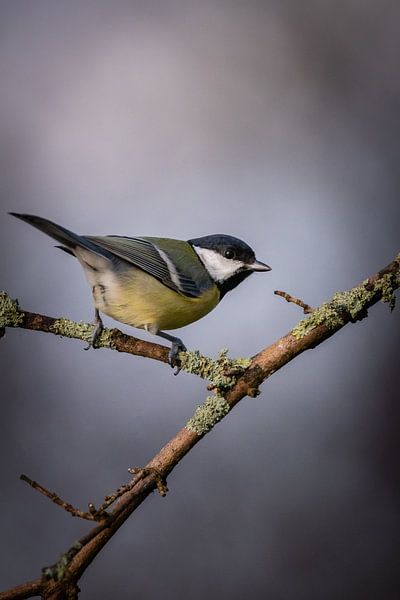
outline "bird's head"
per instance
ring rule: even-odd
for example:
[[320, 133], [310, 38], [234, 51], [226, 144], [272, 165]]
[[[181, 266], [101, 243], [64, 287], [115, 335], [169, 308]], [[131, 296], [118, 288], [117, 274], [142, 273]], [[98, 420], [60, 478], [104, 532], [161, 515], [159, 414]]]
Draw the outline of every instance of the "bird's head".
[[253, 249], [243, 241], [230, 235], [220, 234], [214, 234], [198, 238], [188, 240], [206, 269], [210, 276], [218, 286], [221, 292], [221, 297], [234, 288], [246, 278], [254, 272], [264, 272], [272, 270], [267, 264], [257, 260]]

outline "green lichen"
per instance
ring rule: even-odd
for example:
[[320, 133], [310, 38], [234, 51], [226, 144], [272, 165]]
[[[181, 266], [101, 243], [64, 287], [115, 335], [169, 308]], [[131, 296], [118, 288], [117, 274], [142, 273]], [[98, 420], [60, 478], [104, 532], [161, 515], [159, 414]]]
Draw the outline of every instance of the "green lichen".
[[229, 389], [236, 383], [237, 377], [240, 374], [250, 365], [251, 361], [249, 358], [243, 358], [231, 359], [227, 357], [228, 349], [222, 349], [219, 354], [218, 358], [214, 360], [205, 356], [201, 355], [199, 351], [187, 351], [179, 355], [181, 369], [189, 373], [198, 375], [202, 378], [210, 381], [211, 385], [221, 391]]
[[101, 333], [99, 337], [98, 343], [100, 347], [115, 349], [116, 347], [113, 340], [112, 330], [105, 328], [104, 328]]
[[389, 304], [392, 311], [394, 307], [396, 299], [393, 291], [398, 287], [398, 277], [390, 272], [381, 276], [372, 286], [368, 279], [361, 284], [348, 291], [340, 292], [335, 293], [330, 301], [323, 304], [317, 309], [307, 318], [302, 320], [292, 331], [292, 335], [298, 339], [302, 338], [319, 325], [323, 324], [332, 330], [341, 327], [346, 322], [346, 316], [350, 315], [352, 321], [359, 319], [366, 315], [366, 309], [377, 293], [381, 293], [381, 301]]
[[[75, 322], [62, 317], [55, 320], [50, 329], [54, 334], [75, 339], [81, 339], [90, 343], [92, 337], [94, 325], [83, 322]], [[112, 335], [111, 330], [104, 328], [96, 341], [96, 347], [100, 347], [113, 348]]]
[[384, 274], [376, 284], [375, 287], [376, 290], [381, 290], [382, 294], [382, 298], [381, 301], [389, 304], [390, 309], [393, 310], [395, 307], [396, 301], [396, 297], [394, 293], [395, 287], [398, 287], [399, 283], [399, 275], [395, 276], [390, 274]]
[[[340, 292], [335, 293], [329, 303], [333, 310], [338, 314], [348, 313], [351, 317], [351, 319], [356, 320], [365, 309], [366, 304], [373, 298], [373, 292], [367, 290], [365, 286], [361, 285], [348, 291]], [[342, 322], [339, 324], [343, 324], [343, 318]], [[329, 322], [327, 326], [330, 326]]]
[[242, 358], [232, 359], [228, 358], [228, 349], [222, 349], [217, 359], [213, 360], [207, 357], [203, 356], [197, 351], [188, 352], [180, 354], [181, 368], [190, 373], [196, 374], [205, 379], [209, 380], [210, 384], [209, 388], [213, 388], [217, 394], [207, 397], [205, 402], [196, 409], [195, 413], [186, 425], [186, 428], [200, 436], [211, 430], [230, 410], [230, 406], [223, 396], [236, 383], [237, 379], [250, 364], [252, 359], [246, 358]]
[[46, 579], [49, 580], [51, 579], [55, 581], [63, 581], [68, 572], [69, 565], [76, 554], [82, 548], [82, 544], [77, 540], [68, 551], [62, 554], [60, 558], [56, 564], [50, 567], [45, 567], [43, 570], [43, 574]]
[[329, 302], [323, 304], [317, 309], [314, 310], [311, 316], [300, 321], [292, 331], [292, 335], [297, 339], [300, 339], [304, 337], [312, 330], [319, 325], [324, 324], [333, 329], [342, 325], [343, 325], [343, 319], [332, 306], [331, 306]]
[[24, 314], [20, 308], [17, 300], [12, 300], [8, 294], [4, 291], [0, 291], [0, 329], [7, 327], [18, 327], [23, 320]]
[[206, 401], [202, 405], [198, 406], [192, 418], [187, 422], [186, 427], [189, 431], [193, 432], [200, 436], [205, 434], [211, 430], [215, 425], [217, 423], [224, 418], [230, 409], [228, 402], [221, 396], [216, 395], [207, 397]]
[[57, 335], [65, 337], [82, 339], [89, 342], [91, 338], [93, 330], [93, 326], [87, 323], [81, 322], [78, 323], [70, 320], [63, 317], [60, 317], [54, 321], [50, 328], [51, 332]]

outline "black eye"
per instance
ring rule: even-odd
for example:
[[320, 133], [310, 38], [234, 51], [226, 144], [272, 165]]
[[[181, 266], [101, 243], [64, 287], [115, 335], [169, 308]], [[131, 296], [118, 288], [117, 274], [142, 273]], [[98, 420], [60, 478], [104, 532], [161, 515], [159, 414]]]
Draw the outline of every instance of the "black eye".
[[224, 254], [227, 259], [233, 259], [235, 256], [235, 252], [231, 249], [227, 249]]

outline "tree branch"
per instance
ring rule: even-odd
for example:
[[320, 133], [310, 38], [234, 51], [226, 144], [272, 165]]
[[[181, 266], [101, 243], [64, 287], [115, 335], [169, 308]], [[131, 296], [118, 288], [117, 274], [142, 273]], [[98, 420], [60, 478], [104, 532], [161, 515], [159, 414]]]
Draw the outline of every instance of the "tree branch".
[[[12, 300], [6, 292], [0, 292], [0, 331], [8, 327], [14, 327], [54, 334], [58, 336], [81, 340], [90, 343], [92, 336], [94, 324], [73, 321], [63, 317], [55, 318], [22, 310], [19, 305], [17, 300]], [[168, 348], [159, 344], [139, 339], [125, 334], [116, 328], [110, 329], [104, 328], [96, 344], [96, 348], [107, 348], [122, 352], [150, 358], [163, 362], [168, 363]]]
[[[121, 495], [116, 494], [115, 502], [105, 521], [98, 525], [62, 556], [56, 565], [45, 570], [43, 577], [0, 594], [0, 600], [24, 599], [38, 594], [47, 599], [77, 598], [78, 592], [77, 582], [99, 552], [130, 515], [160, 483], [160, 478], [165, 481], [170, 472], [201, 439], [219, 421], [244, 397], [257, 395], [262, 382], [287, 363], [306, 350], [314, 348], [349, 323], [353, 323], [367, 316], [367, 310], [380, 300], [387, 302], [392, 310], [395, 302], [394, 290], [400, 286], [400, 254], [395, 260], [380, 271], [349, 291], [336, 293], [332, 299], [313, 311], [310, 317], [304, 319], [290, 332], [254, 356], [246, 369], [244, 361], [229, 361], [223, 351], [217, 361], [211, 361], [195, 353], [181, 353], [182, 368], [211, 380], [214, 393], [196, 412], [186, 425], [158, 453], [141, 471], [142, 475], [126, 486]], [[8, 296], [3, 294], [3, 299], [0, 303], [0, 329], [10, 326], [44, 330], [54, 332], [54, 319], [18, 310]], [[117, 350], [150, 357], [165, 362], [168, 349], [121, 334], [118, 330], [111, 330], [112, 346]], [[4, 307], [11, 301], [12, 307], [7, 311]], [[90, 335], [91, 330], [86, 328], [86, 335]]]

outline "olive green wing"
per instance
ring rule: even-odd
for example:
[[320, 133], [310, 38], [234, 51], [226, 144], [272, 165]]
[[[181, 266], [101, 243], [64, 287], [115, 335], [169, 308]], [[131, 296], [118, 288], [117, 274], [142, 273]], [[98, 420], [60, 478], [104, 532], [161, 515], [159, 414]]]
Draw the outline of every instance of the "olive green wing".
[[[197, 284], [191, 274], [185, 273], [183, 269], [180, 269], [170, 257], [168, 253], [169, 248], [163, 249], [149, 238], [135, 237], [135, 238], [120, 236], [85, 236], [85, 238], [111, 253], [117, 257], [137, 267], [151, 275], [168, 287], [179, 293], [196, 298], [202, 294], [202, 287]], [[174, 247], [174, 254], [178, 251], [180, 255], [188, 251], [193, 252], [189, 244], [179, 240], [165, 240], [165, 242], [172, 242]]]

